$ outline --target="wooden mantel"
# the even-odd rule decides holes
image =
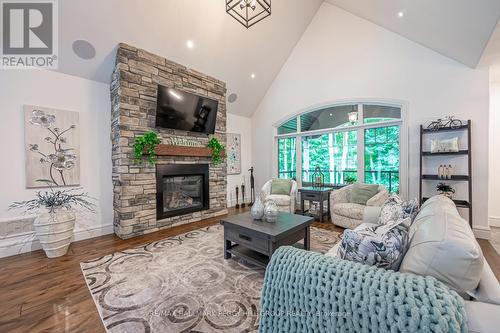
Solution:
[[[158,144],[155,149],[157,156],[179,156],[202,157],[212,157],[212,152],[211,148],[205,147],[195,147],[178,145],[164,144]],[[224,156],[224,151],[223,154]]]

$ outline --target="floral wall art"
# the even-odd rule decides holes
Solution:
[[[241,134],[227,133],[227,171],[229,175],[236,174],[241,174]]]
[[[24,106],[25,124],[26,168],[26,187],[31,188],[48,187],[49,185],[56,186],[70,186],[79,185],[79,114],[76,112],[32,106]]]

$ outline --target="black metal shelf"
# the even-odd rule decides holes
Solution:
[[[469,150],[460,150],[456,152],[438,152],[434,153],[426,151],[423,151],[421,152],[422,156],[434,156],[453,155],[467,155],[469,154]]]
[[[472,228],[472,201],[473,203],[472,194],[472,161],[471,128],[471,120],[468,120],[466,125],[460,127],[454,128],[427,129],[420,125],[420,187],[419,192],[420,202],[422,203],[429,199],[427,197],[423,197],[423,180],[439,180],[444,182],[449,181],[468,181],[468,200],[453,200],[453,201],[457,207],[467,208],[469,212],[469,223]],[[439,156],[443,157],[460,156],[467,156],[467,175],[455,175],[450,178],[452,179],[440,179],[437,175],[429,174],[423,174],[423,169],[424,157],[431,156]],[[429,135],[446,132],[460,131],[462,130],[467,131],[467,149],[460,150],[456,152],[448,152],[432,153],[428,151],[423,151],[423,141],[424,135]]]
[[[422,179],[429,180],[435,180],[450,181],[448,180],[455,181],[467,181],[469,180],[469,176],[467,175],[452,175],[450,179],[441,178],[437,175],[424,174],[423,176],[422,174]]]
[[[471,206],[471,205],[468,201],[464,200],[452,200],[455,204],[457,207],[464,208],[470,208]],[[422,197],[422,202],[424,202],[428,200],[430,198],[425,197],[423,199]]]
[[[435,129],[431,129],[423,128],[423,129],[422,133],[425,134],[434,133],[447,132],[456,131],[465,130],[469,129],[469,124],[467,124],[459,127],[453,128],[448,128],[450,127],[445,128]]]

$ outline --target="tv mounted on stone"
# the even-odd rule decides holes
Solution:
[[[202,96],[197,95],[176,89],[158,85],[157,107],[156,118],[156,127],[182,130],[192,132],[196,132],[208,134],[214,134],[217,115],[218,101]]]

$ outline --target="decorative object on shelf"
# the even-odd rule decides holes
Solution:
[[[278,213],[278,207],[276,203],[271,199],[267,199],[264,203],[264,213],[265,221],[273,223],[277,221]]]
[[[448,179],[448,173],[447,166],[445,165],[440,165],[438,169],[438,178],[441,179]]]
[[[325,177],[321,170],[319,166],[318,166],[314,169],[314,173],[312,175],[313,187],[323,187],[324,183],[324,179]]]
[[[254,169],[252,166],[249,170],[250,172],[250,197],[251,203],[250,201],[249,206],[251,206],[254,204],[255,198],[255,181],[253,173]]]
[[[239,134],[227,133],[227,149],[226,153],[227,159],[227,173],[230,175],[237,174],[241,174],[241,135]]]
[[[223,162],[223,153],[225,149],[225,146],[221,144],[219,140],[215,137],[212,137],[206,146],[212,150],[212,161],[216,166]]]
[[[241,186],[242,201],[241,208],[245,208],[246,207],[245,198],[245,186],[243,183]]]
[[[437,139],[433,140],[431,140],[431,153],[453,152],[458,152],[459,150],[458,137],[453,137],[455,138],[441,140]]]
[[[446,177],[447,179],[451,179],[453,175],[453,168],[451,164],[450,165],[449,164],[447,168],[446,166]]]
[[[134,147],[134,151],[135,163],[139,165],[142,161],[143,154],[148,154],[147,161],[150,166],[154,166],[157,160],[157,155],[155,149],[157,145],[161,143],[161,139],[159,138],[157,133],[151,131],[135,138]]]
[[[357,181],[356,177],[352,176],[348,176],[344,178],[344,183],[349,185],[355,183]]]
[[[73,186],[79,184],[79,175],[80,171],[79,162],[79,114],[76,112],[37,107],[35,106],[24,106],[25,124],[26,159],[26,188],[33,188],[47,187],[48,182],[54,186]]]
[[[239,22],[241,24],[248,29],[265,18],[271,15],[271,0],[226,0],[226,12]]]
[[[38,215],[34,222],[35,233],[48,258],[55,258],[66,254],[72,239],[75,222],[76,219],[74,209],[79,208],[95,213],[95,205],[91,202],[92,198],[86,193],[78,192],[82,188],[77,188],[62,190],[54,190],[54,183],[46,181],[49,191],[41,192],[37,192],[35,198],[27,201],[15,202],[8,209],[23,209],[27,212],[34,211],[38,211],[41,207],[47,210]]]
[[[238,209],[240,208],[239,201],[239,188],[237,185],[235,188],[236,199],[236,203],[235,208]]]
[[[449,128],[451,129],[455,129],[459,128],[463,126],[463,122],[455,117],[456,116],[447,116],[443,119],[440,118],[435,121],[432,121],[427,127],[427,129],[432,130],[437,130]]]
[[[260,220],[263,218],[264,214],[264,206],[262,202],[262,200],[260,196],[258,196],[252,206],[250,214],[251,214],[252,218],[256,220]]]
[[[452,199],[453,194],[455,193],[455,189],[453,189],[450,185],[443,183],[439,183],[436,187],[437,191],[441,194],[444,195],[449,198]]]

